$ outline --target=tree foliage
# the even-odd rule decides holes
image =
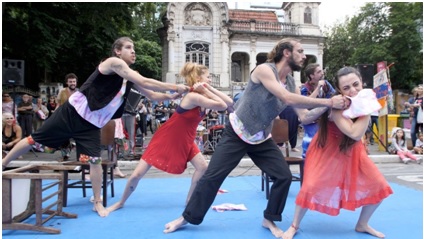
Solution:
[[[25,61],[25,85],[37,91],[39,82],[63,82],[66,74],[72,71],[78,75],[80,85],[88,77],[99,62],[110,55],[111,46],[114,40],[121,36],[129,36],[137,42],[136,46],[150,45],[148,47],[136,49],[138,56],[138,61],[141,65],[137,68],[141,72],[153,72],[147,77],[160,76],[160,68],[161,60],[157,60],[162,50],[158,46],[158,37],[153,31],[160,21],[155,13],[163,4],[151,3],[122,3],[112,2],[108,3],[82,2],[9,2],[3,4],[3,59],[20,59]],[[147,57],[146,50],[151,54],[151,58]],[[156,64],[150,61],[157,61]],[[155,52],[150,51],[155,48]]]
[[[386,3],[380,2],[378,3],[368,3],[362,7],[360,12],[351,18],[347,18],[345,22],[336,24],[325,33],[327,39],[324,50],[324,63],[328,70],[327,75],[329,79],[333,78],[338,69],[346,65],[354,66],[358,64],[375,64],[381,61],[386,61],[388,64],[395,63],[390,69],[390,76],[393,89],[408,89],[422,82],[422,70],[423,66],[422,53],[422,3],[406,3],[394,2]]]

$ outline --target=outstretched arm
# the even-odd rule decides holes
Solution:
[[[142,94],[148,98],[149,99],[155,101],[160,101],[171,100],[176,99],[181,97],[181,94],[177,93],[170,94],[159,92],[157,92],[143,88],[137,85],[135,88]]]
[[[169,91],[173,90],[181,94],[188,91],[189,89],[187,86],[161,82],[154,79],[144,77],[137,72],[131,69],[122,59],[115,57],[111,57],[99,64],[99,71],[103,74],[111,74],[115,73],[124,78],[130,81],[143,88],[155,91]]]
[[[295,93],[291,93],[279,84],[273,72],[269,66],[262,64],[257,67],[252,74],[252,80],[257,81],[263,84],[266,89],[281,100],[287,104],[297,108],[310,108],[323,106],[327,107],[331,107],[339,109],[343,109],[345,106],[345,99],[341,96],[337,96],[330,99],[319,99],[307,97]]]

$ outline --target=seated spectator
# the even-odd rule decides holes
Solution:
[[[16,121],[14,117],[11,113],[3,113],[2,118],[2,122],[3,126],[2,129],[2,156],[4,157],[15,145],[17,143],[22,139],[22,130],[20,126],[16,124]]]
[[[392,140],[391,144],[389,148],[389,152],[397,154],[404,163],[406,164],[412,160],[416,161],[419,165],[423,159],[419,158],[418,158],[409,151],[406,146],[405,134],[403,130],[404,129],[398,128],[394,134],[392,138]]]
[[[420,131],[418,134],[418,137],[416,141],[415,146],[413,149],[414,153],[423,155],[423,135]]]

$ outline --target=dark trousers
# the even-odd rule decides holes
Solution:
[[[374,135],[373,126],[375,125],[378,131],[378,118],[380,117],[376,116],[371,116],[370,122],[369,129],[371,133],[370,142],[372,142],[373,144],[374,140]]]
[[[26,137],[32,134],[33,119],[33,115],[31,114],[20,114],[18,119],[20,127],[22,128],[22,137]]]
[[[139,119],[138,124],[140,131],[143,136],[147,135],[147,115],[145,114],[139,114],[140,120]]]
[[[153,135],[154,132],[152,128],[152,120],[148,120],[147,122],[146,120],[146,135],[147,133],[147,128],[148,126],[150,130]]]
[[[299,123],[298,117],[293,107],[289,106],[287,106],[279,115],[280,119],[285,119],[288,121],[289,133],[289,141],[291,148],[295,148],[297,144],[297,139]]]
[[[281,215],[284,209],[291,181],[292,175],[286,162],[280,150],[273,140],[269,139],[262,143],[257,145],[247,144],[239,138],[233,130],[231,124],[227,123],[225,129],[212,157],[206,172],[199,181],[187,206],[183,213],[184,219],[192,224],[201,224],[205,215],[210,208],[222,183],[229,174],[239,163],[246,152],[256,165],[262,170],[275,179],[270,191],[270,196],[263,216],[270,221],[281,221],[282,217]]]

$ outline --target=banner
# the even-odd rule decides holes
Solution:
[[[385,68],[384,70],[379,71],[375,76],[374,74],[374,83],[373,81],[374,89],[378,101],[382,107],[379,113],[380,117],[388,114],[387,99],[387,97],[389,93],[389,84],[388,79]]]

